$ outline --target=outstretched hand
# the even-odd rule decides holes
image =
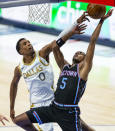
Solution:
[[[82,32],[85,30],[87,26],[88,25],[83,24],[79,24],[73,29],[73,33],[76,34],[82,34],[86,32]]]
[[[87,11],[85,12],[77,19],[77,23],[81,24],[82,22],[86,21],[90,22],[91,21],[87,18],[88,14]]]
[[[103,20],[103,21],[112,15],[113,9],[110,9],[107,14],[102,17],[101,20]]]
[[[4,126],[5,124],[3,120],[5,120],[9,122],[9,120],[7,118],[2,115],[0,115],[0,123],[1,121]]]

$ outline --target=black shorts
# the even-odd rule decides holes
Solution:
[[[63,131],[82,131],[80,124],[80,116],[79,118],[80,113],[79,111],[74,108],[74,109],[69,110],[65,110],[59,109],[52,104],[50,106],[35,108],[32,109],[26,112],[26,113],[28,117],[32,123],[37,123],[41,124],[45,123],[54,122],[58,123],[60,127],[61,127]]]

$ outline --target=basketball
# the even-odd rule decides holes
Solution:
[[[105,15],[106,11],[106,7],[103,5],[90,4],[92,3],[88,4],[87,9],[88,14],[91,18],[95,19],[99,19],[103,16]]]

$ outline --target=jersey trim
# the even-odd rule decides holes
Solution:
[[[30,107],[31,108],[35,107],[33,103],[32,103]]]
[[[76,127],[76,131],[79,131],[78,126],[78,122],[77,118],[78,116],[78,112],[76,110],[75,113],[76,111],[75,116],[75,121]]]
[[[42,124],[42,122],[40,118],[36,112],[35,110],[33,113],[33,114],[35,118],[39,124]]]
[[[37,124],[36,122],[35,124],[38,129],[38,131],[43,131],[39,126],[38,122]]]
[[[78,76],[80,79],[79,70],[79,63],[77,66],[77,70]]]
[[[67,66],[69,69],[69,64],[65,64],[62,69],[62,70]]]
[[[77,95],[78,97],[79,87],[80,81],[80,77],[77,78],[79,78],[78,81],[77,89],[76,94],[74,101],[74,105],[76,103]]]
[[[77,105],[71,105],[67,104],[69,105],[65,104],[62,104],[58,103],[55,101],[53,101],[55,105],[62,107],[80,107]]]
[[[54,87],[54,85],[52,85],[51,88],[53,92],[55,92]]]
[[[86,87],[86,82],[85,84],[81,93],[81,94],[85,91]]]
[[[41,63],[45,66],[48,66],[49,64],[50,63],[45,64],[40,58],[39,53],[38,51],[38,58]],[[43,59],[47,62],[44,58],[41,59]]]
[[[30,63],[26,64],[28,63],[24,63],[24,60],[22,60],[23,64],[26,65],[32,65],[34,62],[36,58],[36,53],[35,51],[35,55],[33,59]]]

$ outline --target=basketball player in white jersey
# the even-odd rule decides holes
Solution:
[[[12,79],[10,90],[10,116],[14,123],[20,126],[20,125],[17,121],[19,117],[20,116],[15,117],[14,105],[17,92],[18,83],[22,75],[27,84],[30,95],[30,102],[31,108],[34,108],[42,106],[47,106],[50,104],[54,97],[54,93],[52,89],[53,85],[54,78],[52,68],[50,64],[49,63],[49,55],[52,51],[53,44],[56,42],[54,41],[42,48],[39,52],[34,50],[32,45],[31,45],[30,41],[24,38],[21,38],[17,43],[16,48],[19,54],[22,55],[23,55],[23,59],[21,63],[15,68],[13,80]],[[85,14],[85,13],[79,18],[78,18],[76,22],[70,27],[62,32],[59,36],[57,41],[62,45],[66,42],[65,41],[69,39],[73,34],[80,34],[84,33],[82,31],[86,29],[86,27],[84,24],[80,25],[83,21],[88,20]],[[47,131],[51,131],[54,129],[53,128],[52,124],[45,124],[41,126],[42,130]],[[31,127],[29,126],[25,129],[30,130],[36,130],[34,126],[32,124]],[[65,38],[64,39],[64,43],[60,40],[61,37]],[[88,126],[86,125],[83,123],[84,126]]]
[[[1,115],[0,116],[0,121],[4,126],[5,124],[3,120],[5,120],[9,122],[9,121],[5,116]]]

